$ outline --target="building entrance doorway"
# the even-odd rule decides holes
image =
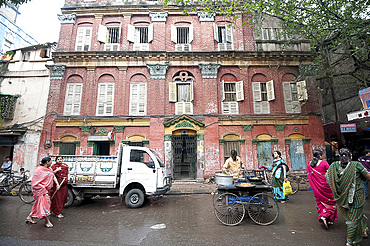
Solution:
[[[196,179],[196,171],[197,155],[196,148],[197,144],[196,139],[196,135],[172,135],[173,161],[173,175],[175,180],[185,180],[187,179],[192,180]]]

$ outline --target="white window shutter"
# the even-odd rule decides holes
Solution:
[[[128,24],[128,28],[127,39],[129,42],[133,42],[134,44],[135,40],[135,27],[133,25],[129,24]]]
[[[86,51],[90,50],[91,43],[92,29],[91,27],[87,27],[85,30],[85,36],[84,45],[84,49],[82,50]]]
[[[256,101],[253,102],[254,109],[254,113],[257,114],[261,114],[262,112],[262,102]]]
[[[218,43],[219,41],[218,26],[217,27],[216,23],[213,23],[214,34],[214,38]]]
[[[260,82],[252,82],[252,89],[253,97],[253,101],[262,101],[261,93],[261,89]]]
[[[194,83],[192,82],[190,82],[190,101],[191,103],[194,99]]]
[[[107,28],[106,26],[99,24],[98,37],[98,41],[104,43],[106,42]]]
[[[82,84],[73,83],[69,83],[68,85],[67,83],[67,88],[66,92],[64,108],[64,114],[67,115],[78,115],[80,114],[80,110],[82,93]]]
[[[137,115],[138,111],[138,84],[131,84],[130,87],[130,105],[129,114],[132,115]]]
[[[76,41],[76,45],[75,50],[78,51],[82,51],[83,49],[83,43],[84,39],[85,29],[84,27],[79,27],[77,31]]]
[[[194,27],[193,29],[193,25],[192,23],[189,27],[189,44],[193,41],[194,33],[193,35]]]
[[[291,91],[290,82],[283,82],[283,93],[284,97],[285,109],[286,113],[293,113],[293,107],[292,96]]]
[[[270,112],[269,102],[267,101],[263,101],[259,103],[261,103],[261,105],[262,113],[265,114],[269,114]]]
[[[230,109],[229,104],[228,102],[223,102],[221,103],[222,107],[222,113],[225,114],[229,114],[230,113]]]
[[[239,81],[237,82],[236,83],[236,95],[237,101],[243,101],[244,99],[243,81]]]
[[[170,82],[169,85],[169,101],[172,102],[176,102],[177,100],[177,88],[176,83],[172,82]]]
[[[193,103],[191,102],[184,102],[184,113],[187,114],[193,114]]]
[[[176,115],[183,114],[184,110],[184,103],[182,102],[177,102],[175,105],[175,113]]]
[[[171,41],[175,43],[177,43],[177,29],[175,25],[171,24]]]
[[[300,101],[304,101],[308,100],[308,95],[307,91],[306,82],[304,81],[300,81],[298,82],[297,83],[297,90],[298,100]]]
[[[224,85],[224,81],[222,81],[220,82],[221,96],[221,101],[224,101],[225,99]]]
[[[153,23],[151,23],[148,27],[148,42],[149,44],[152,40],[153,42],[153,30],[154,32],[153,27]]]
[[[226,32],[226,41],[232,43],[232,27],[231,25],[227,25],[225,26]]]
[[[146,115],[146,110],[147,94],[147,90],[146,88],[147,84],[145,83],[141,83],[140,85],[139,83],[138,100],[138,115]]]
[[[230,115],[231,114],[238,114],[238,103],[236,102],[229,102]]]
[[[121,36],[122,24],[121,22],[119,26],[118,39],[118,46],[119,46],[121,42],[120,43],[121,40]]]
[[[273,80],[266,82],[267,92],[267,97],[268,101],[271,101],[275,99],[274,91],[274,87]]]

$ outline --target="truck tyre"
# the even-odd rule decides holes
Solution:
[[[68,194],[67,201],[64,206],[66,208],[72,206],[72,205],[74,202],[75,197],[71,189],[68,189]]]
[[[127,194],[125,197],[125,202],[128,207],[133,208],[137,208],[141,207],[144,201],[145,197],[143,191],[139,189],[131,189]]]

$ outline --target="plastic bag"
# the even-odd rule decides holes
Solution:
[[[292,188],[290,183],[289,181],[285,181],[283,184],[283,192],[284,196],[289,196],[287,195],[293,194]]]

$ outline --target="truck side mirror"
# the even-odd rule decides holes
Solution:
[[[153,168],[155,168],[155,164],[153,160],[150,160],[148,166],[148,167]]]

